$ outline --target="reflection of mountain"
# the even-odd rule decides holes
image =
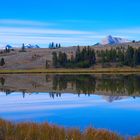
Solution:
[[[119,100],[127,99],[129,97],[125,96],[102,96],[103,98],[104,99],[109,102],[111,103],[111,102]]]

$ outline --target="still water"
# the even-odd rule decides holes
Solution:
[[[47,122],[68,128],[77,128],[81,129],[81,131],[91,126],[97,128],[102,128],[113,131],[125,136],[131,135],[132,136],[140,134],[140,93],[140,75],[76,75],[39,75],[0,75],[0,92],[1,90],[0,99],[0,118],[8,120],[15,122],[39,122],[37,123]]]

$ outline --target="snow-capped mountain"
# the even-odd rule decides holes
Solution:
[[[100,46],[101,44],[102,43],[97,43],[92,46]]]
[[[101,44],[104,45],[111,44],[109,45],[119,44],[131,42],[132,41],[122,38],[118,37],[114,37],[110,35],[108,36],[102,40]]]
[[[35,45],[27,44],[26,43],[25,48],[41,48],[37,45]]]
[[[5,48],[9,49],[13,49],[14,48],[10,45],[6,45]]]

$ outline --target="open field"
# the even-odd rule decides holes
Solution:
[[[124,68],[103,68],[87,69],[38,69],[22,70],[14,70],[0,69],[0,74],[22,74],[35,73],[33,74],[38,73],[43,73],[62,74],[60,73],[64,74],[66,73],[67,74],[87,74],[102,73],[118,74],[122,73],[126,74],[124,73],[140,73],[140,68],[134,68],[126,67]]]
[[[47,123],[38,124],[34,123],[19,123],[17,124],[2,120],[0,120],[0,139],[3,140],[43,140],[124,140],[126,139],[112,132],[110,132],[106,130],[100,129],[88,128],[83,132],[82,132],[78,129],[64,129],[64,128],[53,125],[50,125]],[[134,138],[128,138],[128,140],[140,140],[140,137],[136,137]]]
[[[46,66],[46,59],[48,62],[50,67],[52,67],[52,52],[54,52],[54,51],[58,53],[59,51],[64,52],[68,54],[72,53],[71,52],[75,53],[76,51],[76,47],[67,47],[69,48],[52,49],[45,48],[33,49],[26,49],[26,52],[20,52],[20,50],[19,49],[15,49],[15,50],[8,53],[4,53],[0,54],[0,58],[4,58],[5,60],[5,64],[2,68],[1,66],[0,69],[13,69],[11,70],[18,69],[16,70],[25,69],[44,69]]]

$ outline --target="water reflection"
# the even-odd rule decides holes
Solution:
[[[5,82],[5,79],[2,77],[0,77],[0,80],[1,86],[4,86]]]
[[[76,127],[82,130],[86,128],[91,125],[96,128],[103,128],[111,130],[116,132],[122,135],[138,135],[140,131],[140,93],[140,75],[0,75],[0,118],[11,120],[15,122],[30,121],[34,121],[39,123],[46,121],[50,123],[55,124],[66,127]]]
[[[90,95],[91,94],[100,94],[114,96],[139,96],[140,92],[140,75],[5,75],[1,75],[0,78],[0,90],[6,93],[7,95],[13,92],[18,91],[25,93],[40,92],[48,92],[53,93],[52,98],[54,96],[53,94],[56,93],[56,95],[60,96],[59,93],[64,93],[66,92],[80,94],[82,93]]]
[[[140,98],[133,99],[132,97],[124,97],[113,98],[114,102],[108,102],[110,97],[106,96],[90,95],[91,96],[80,95],[80,97],[74,94],[67,93],[58,98],[50,98],[49,93],[27,94],[25,98],[22,98],[21,93],[14,93],[7,96],[0,94],[0,117],[4,119],[11,120],[15,122],[32,121],[40,123],[46,121],[52,124],[55,124],[66,127],[74,127],[79,128],[83,130],[89,126],[92,126],[96,128],[103,128],[111,130],[123,135],[138,135],[140,131],[140,124],[139,126],[140,120],[139,121],[140,114]],[[131,126],[135,126],[135,130],[133,127]]]

